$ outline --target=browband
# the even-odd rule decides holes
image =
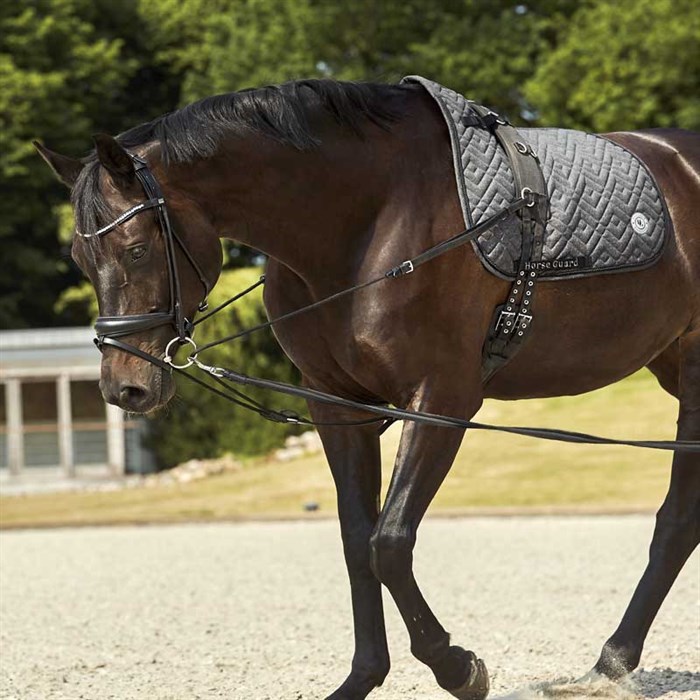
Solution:
[[[82,233],[76,230],[76,234],[84,238],[98,237],[108,233],[120,225],[124,223],[143,211],[166,204],[164,198],[152,198],[131,208],[123,213],[115,220],[94,232],[88,234]]]

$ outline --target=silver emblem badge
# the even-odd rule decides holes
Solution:
[[[631,218],[631,224],[634,231],[638,233],[642,234],[646,233],[649,229],[649,219],[643,213],[639,212],[635,212]]]

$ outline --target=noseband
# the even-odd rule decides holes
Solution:
[[[164,238],[169,284],[169,310],[151,313],[111,316],[98,316],[95,325],[96,336],[95,343],[101,350],[104,345],[122,345],[109,341],[116,338],[168,325],[175,329],[176,337],[172,340],[184,344],[192,334],[192,322],[185,317],[182,308],[181,287],[176,257],[176,245],[178,246],[196,273],[204,288],[204,297],[198,308],[201,312],[207,308],[207,298],[210,288],[199,266],[181,239],[172,227],[164,196],[156,179],[149,169],[145,160],[129,152],[135,168],[135,173],[148,199],[124,212],[113,221],[93,233],[85,234],[78,232],[84,239],[104,236],[135,216],[148,210],[155,209],[158,224]]]

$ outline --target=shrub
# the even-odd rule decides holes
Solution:
[[[251,455],[264,453],[281,444],[288,435],[300,432],[299,426],[274,423],[227,401],[180,377],[177,381],[177,396],[152,422],[147,445],[154,450],[161,466],[168,467],[192,458],[210,458],[229,452],[239,455]],[[298,384],[299,373],[284,356],[271,331],[264,330],[241,339],[208,350],[202,358],[205,362],[233,369],[249,375]],[[262,300],[262,286],[197,327],[196,340],[199,345],[230,335],[241,329],[262,323],[267,319]],[[261,268],[245,268],[224,271],[209,300],[211,309],[255,282],[261,274]],[[307,408],[302,400],[273,394],[246,386],[243,391],[261,403],[276,408],[289,408],[305,414]],[[196,375],[206,379],[202,372]]]

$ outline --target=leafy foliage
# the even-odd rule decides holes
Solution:
[[[125,0],[116,6],[107,0],[36,0],[28,2],[0,4],[0,189],[0,244],[5,262],[4,273],[0,279],[0,327],[20,327],[26,325],[52,325],[58,321],[53,312],[53,303],[61,290],[80,281],[78,272],[68,263],[68,247],[58,239],[58,225],[67,195],[38,157],[30,141],[36,137],[47,141],[56,150],[78,156],[88,150],[91,133],[98,130],[119,131],[125,123],[159,113],[168,83],[163,74],[152,67],[147,47],[131,35],[131,27],[138,25],[135,1]]]
[[[78,283],[79,275],[68,259],[71,222],[65,215],[65,193],[32,150],[31,139],[40,138],[59,151],[77,156],[89,150],[91,132],[116,133],[204,95],[299,77],[329,76],[341,79],[396,80],[406,73],[423,73],[507,114],[517,122],[601,130],[662,126],[700,127],[700,18],[693,0],[537,0],[522,4],[508,0],[346,0],[122,0],[33,0],[0,3],[0,244],[7,262],[0,283],[0,327],[76,322],[80,315],[54,314],[52,305],[61,291]],[[233,265],[250,264],[254,253],[229,246]]]
[[[700,130],[700,14],[696,0],[618,0],[614,2],[597,2],[583,7],[568,28],[563,31],[559,45],[544,57],[525,91],[530,101],[537,106],[542,122],[595,131],[603,131],[672,126]]]

